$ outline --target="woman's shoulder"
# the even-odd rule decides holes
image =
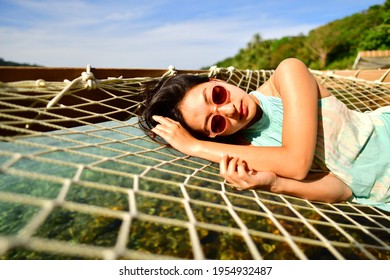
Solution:
[[[257,89],[262,93],[267,96],[272,96],[282,98],[282,96],[279,91],[280,83],[285,82],[285,77],[296,79],[301,79],[302,69],[309,70],[304,63],[298,59],[294,58],[289,58],[284,60],[280,63],[271,77],[262,85]],[[331,94],[316,78],[314,75],[311,75],[310,79],[315,79],[318,86],[319,92],[319,97],[324,98],[330,96]]]
[[[274,75],[272,75],[269,79],[258,88],[257,91],[266,96],[271,96],[281,98],[281,96],[274,84]]]
[[[294,58],[289,58],[282,60],[276,68],[274,72],[271,77],[258,89],[268,96],[273,96],[281,98],[282,96],[279,91],[279,87],[281,82],[283,82],[286,75],[290,77],[292,73],[299,73],[295,75],[299,75],[298,74],[303,71],[297,71],[301,69],[307,70],[306,66],[303,62],[298,59]]]

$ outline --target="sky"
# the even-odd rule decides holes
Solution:
[[[256,32],[264,39],[277,39],[286,36],[305,35],[311,30],[332,21],[368,9],[371,5],[383,4],[386,0],[327,0],[323,1],[305,0],[150,0],[68,0],[64,1],[48,0],[0,0],[0,58],[9,61],[36,64],[52,67],[84,67],[89,64],[96,68],[168,68],[171,64],[177,69],[187,70],[210,66],[228,57],[233,56],[251,40]]]

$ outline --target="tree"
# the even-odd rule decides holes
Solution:
[[[359,45],[359,49],[364,50],[385,50],[390,49],[390,25],[388,24],[383,24],[373,28],[367,33],[365,38],[361,41]]]
[[[329,53],[339,45],[339,38],[340,30],[337,28],[335,28],[336,23],[334,22],[325,25],[311,31],[306,41],[305,45],[310,51],[312,60],[317,61],[318,63],[318,67],[322,69],[327,65],[327,61]]]
[[[285,37],[275,40],[264,40],[259,33],[256,33],[246,47],[240,50],[238,54],[232,57],[218,63],[217,65],[224,67],[227,63],[241,69],[274,69],[280,61],[288,57],[295,57],[299,58],[311,68],[316,69],[323,69],[346,68],[351,67],[358,51],[364,49],[368,50],[375,49],[390,49],[390,0],[387,0],[383,5],[373,5],[369,9],[329,23],[312,30],[307,36]]]
[[[288,37],[284,37],[281,39],[274,42],[271,47],[272,51],[270,64],[271,68],[275,68],[282,60],[291,57],[295,57],[300,59],[304,61],[308,61],[308,56],[305,55],[304,48],[305,36],[301,35],[300,36]]]

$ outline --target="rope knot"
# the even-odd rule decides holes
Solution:
[[[220,73],[221,68],[220,68],[215,65],[213,67],[212,65],[209,69],[209,73],[208,76],[210,77],[214,77],[218,74]]]
[[[167,77],[175,76],[177,72],[174,66],[170,65],[168,68],[168,71],[162,75],[162,79],[166,78]]]
[[[233,75],[234,71],[235,71],[235,67],[233,66],[229,66],[227,69],[227,71],[231,74],[229,75]]]
[[[36,82],[36,86],[39,87],[45,87],[46,85],[46,81],[42,79],[38,79]]]
[[[95,89],[97,88],[97,84],[96,79],[91,71],[91,66],[89,63],[87,66],[86,72],[82,72],[82,76],[81,74],[82,80],[85,84],[85,88],[89,89],[87,90]]]

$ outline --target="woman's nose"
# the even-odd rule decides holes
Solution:
[[[227,103],[225,104],[220,106],[216,106],[215,111],[228,117],[233,117],[235,112],[235,109],[232,103]]]

